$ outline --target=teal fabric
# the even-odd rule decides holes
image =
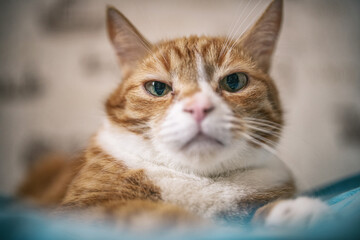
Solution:
[[[324,219],[315,226],[306,230],[294,230],[288,231],[285,229],[278,230],[264,229],[247,225],[240,226],[234,222],[230,222],[225,225],[220,225],[216,228],[208,229],[196,232],[185,232],[176,234],[172,232],[160,232],[144,235],[142,233],[136,234],[131,234],[127,232],[118,230],[104,224],[90,224],[72,223],[64,219],[52,219],[47,217],[38,210],[29,207],[15,199],[3,196],[0,196],[0,239],[17,240],[15,239],[23,240],[34,239],[38,240],[53,239],[82,239],[86,240],[99,239],[103,240],[128,239],[213,239],[303,239],[360,239],[360,175],[355,176],[314,191],[305,193],[305,195],[318,197],[325,201],[331,208],[335,214],[335,217],[331,219]]]

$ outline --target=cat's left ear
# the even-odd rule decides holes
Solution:
[[[272,53],[275,47],[276,42],[280,29],[282,17],[283,0],[273,0],[260,18],[250,30],[245,33],[240,43],[240,45],[245,51],[251,55],[257,64],[264,72],[268,72],[271,63],[271,59]]]
[[[150,42],[146,40],[127,18],[120,12],[116,8],[112,7],[107,7],[107,28],[110,39],[114,47],[118,57],[121,69],[123,76],[127,74],[135,65],[147,52],[151,47]]]

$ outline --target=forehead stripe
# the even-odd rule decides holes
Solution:
[[[202,82],[206,81],[207,77],[207,76],[203,62],[202,56],[197,52],[195,52],[196,61],[197,75],[197,79],[199,83]]]

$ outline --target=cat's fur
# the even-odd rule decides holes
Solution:
[[[107,118],[74,168],[66,166],[60,175],[65,183],[72,182],[69,186],[61,189],[58,199],[50,203],[60,202],[61,210],[89,210],[111,216],[122,222],[133,222],[140,216],[156,217],[167,222],[194,219],[194,215],[209,218],[223,216],[242,220],[259,207],[276,199],[290,197],[295,190],[291,174],[285,166],[273,153],[269,143],[277,143],[283,122],[282,110],[276,87],[268,73],[282,18],[282,0],[274,0],[253,27],[237,40],[219,37],[193,36],[150,44],[121,13],[111,7],[106,10],[109,36],[118,56],[123,78],[118,88],[111,94],[106,103]],[[245,88],[235,93],[226,92],[219,88],[219,81],[226,76],[237,72],[244,72],[249,76],[249,82]],[[154,97],[145,90],[144,85],[147,81],[161,81],[171,86],[173,91],[162,97]],[[205,100],[211,109],[200,122],[186,108],[195,106]],[[267,216],[273,204],[256,216]],[[200,133],[207,136],[203,139],[195,137]],[[75,173],[65,175],[71,170]]]

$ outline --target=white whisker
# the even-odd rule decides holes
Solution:
[[[249,5],[250,1],[247,1],[247,3],[245,7],[242,10],[239,16],[232,26],[230,34],[227,35],[226,40],[221,49],[219,56],[219,59],[223,54],[224,50],[228,47],[228,43],[229,44],[231,39],[233,38],[236,33],[236,31],[234,35],[234,32],[236,28],[238,23],[241,19],[243,16],[245,12],[245,10]],[[240,7],[242,5],[239,5],[239,9]],[[245,1],[241,2],[242,3]]]
[[[262,141],[268,145],[270,145],[270,146],[275,148],[277,147],[277,143],[267,138],[261,136],[255,133],[247,133],[251,136],[257,139],[257,140],[261,140]]]
[[[250,125],[254,125],[258,127],[266,127],[271,129],[269,130],[275,130],[282,131],[282,127],[277,126],[273,125],[270,123],[266,123],[254,121],[253,121],[248,120],[243,122]]]
[[[264,129],[257,127],[249,125],[247,125],[247,129],[248,128],[259,131],[260,132],[266,133],[274,136],[280,138],[281,136],[280,134],[271,130]]]
[[[272,124],[280,127],[283,125],[280,124],[269,120],[256,118],[249,117],[245,117],[242,119],[247,120],[251,120],[261,122]]]
[[[252,126],[257,127],[270,128],[267,130],[271,130],[271,131],[275,130],[279,132],[283,131],[282,130],[282,128],[275,126],[274,126],[270,124],[264,123],[253,121],[246,121],[244,122],[248,125],[254,125]]]
[[[254,143],[258,145],[268,151],[272,154],[276,156],[277,156],[277,152],[276,149],[275,149],[270,146],[269,146],[266,144],[257,140],[248,134],[242,132],[242,134],[245,138]]]
[[[262,0],[259,0],[249,13],[241,24],[238,29],[238,31],[243,24],[249,17],[254,11],[256,9],[257,9],[261,1]],[[232,52],[231,51],[236,44],[237,44],[240,39],[241,39],[242,35],[240,35],[233,43],[230,47],[230,49],[228,49],[228,52]],[[237,30],[236,34],[238,32]]]

